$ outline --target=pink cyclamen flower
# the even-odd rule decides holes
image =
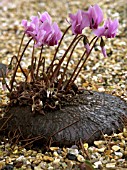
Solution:
[[[21,23],[25,30],[25,33],[29,36],[35,36],[37,31],[37,29],[39,25],[39,18],[36,16],[32,16],[31,18],[31,22],[29,22],[26,20],[22,20],[22,23]]]
[[[36,42],[37,42],[35,46],[38,47],[44,45],[52,46],[57,45],[59,40],[61,39],[62,35],[62,34],[57,24],[57,23],[50,24],[49,22],[44,22],[41,26],[41,28],[38,32],[36,38]]]
[[[47,45],[51,46],[56,45],[61,38],[62,36],[62,34],[57,24],[55,23],[52,24],[52,21],[50,15],[46,12],[45,12],[41,14],[39,13],[38,13],[40,17],[36,16],[31,17],[31,22],[26,21],[28,20],[24,20],[23,19],[22,24],[25,30],[25,32],[27,35],[32,37],[35,41],[35,47],[39,47],[43,45]]]
[[[83,29],[84,29],[84,28],[89,26],[89,21],[88,14],[85,12],[81,10],[77,10],[79,11],[75,14],[69,14],[70,19],[71,27],[73,34],[77,35],[75,34],[81,34]]]
[[[111,19],[107,19],[102,27],[100,27],[97,29],[96,29],[93,31],[96,36],[100,37],[105,36],[107,38],[114,38],[116,35],[118,28],[119,24],[118,19],[115,19],[113,22]]]
[[[103,13],[100,7],[96,4],[97,5],[91,6],[89,7],[88,12],[87,12],[89,17],[90,27],[91,29],[95,29],[99,27],[98,26],[103,20]]]
[[[53,23],[52,26],[52,30],[50,34],[48,36],[46,42],[47,45],[52,46],[57,45],[59,40],[61,39],[62,35],[62,34],[57,24],[58,23]]]

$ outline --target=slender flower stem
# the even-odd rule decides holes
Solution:
[[[80,59],[73,72],[66,86],[67,88],[68,87],[69,90],[70,85],[69,88],[68,86],[69,84],[72,80],[72,78],[73,78],[76,71],[78,67],[83,59],[83,58],[86,53],[86,49],[85,51]],[[91,44],[94,40],[96,37],[96,35],[91,41],[89,44],[90,46]]]
[[[77,65],[76,66],[76,67],[73,73],[66,86],[67,90],[66,88],[66,93],[68,91],[71,85],[72,83],[73,85],[73,83],[79,74],[81,70],[88,58],[91,52],[99,38],[95,36],[91,41],[90,44],[95,40],[95,41],[89,52],[86,57],[84,61],[78,71],[76,75],[75,74],[75,78],[74,75],[77,69],[83,58],[86,53],[86,51],[84,52]],[[74,78],[72,81],[73,76]],[[96,37],[96,41],[95,39]]]
[[[37,59],[38,58],[34,57],[34,68],[36,68]]]
[[[8,65],[12,65],[13,58],[14,60],[15,58],[17,63],[18,63],[18,59],[17,56],[13,56],[11,59],[10,64]],[[27,79],[27,76],[22,67],[20,63],[19,66],[22,72],[26,79]]]
[[[17,57],[19,58],[19,56],[23,42],[25,36],[25,32],[22,37],[21,42],[19,48]]]
[[[51,69],[52,71],[54,61],[55,61],[57,53],[61,44],[64,37],[67,32],[70,28],[72,26],[67,27],[67,28],[61,38],[57,47],[53,58],[48,70],[47,69],[48,76],[50,72]]]
[[[66,68],[65,66],[64,71],[58,85],[58,90],[60,88],[65,75],[67,70],[68,66],[69,63],[73,53],[76,47],[79,42],[84,36],[85,35],[81,35],[76,38],[78,39],[73,48],[67,61]]]
[[[37,69],[36,73],[36,77],[38,77],[39,70],[40,64],[42,60],[42,57],[43,45],[42,45],[39,58]]]
[[[45,72],[45,58],[43,57],[41,61],[41,64],[43,60],[43,70],[42,70],[44,74]]]
[[[56,55],[58,51],[62,41],[65,35],[70,28],[72,26],[67,27],[67,28],[64,33],[61,39],[60,40],[60,41],[54,55],[53,62],[56,57]]]
[[[14,71],[11,81],[11,86],[10,90],[11,92],[13,88],[13,84],[15,79],[16,73],[21,61],[25,51],[27,48],[29,44],[33,38],[31,38],[27,43],[19,59]]]
[[[51,80],[51,84],[52,84],[60,69],[61,65],[64,60],[64,59],[71,48],[73,44],[76,40],[78,35],[75,35],[75,36],[68,48],[65,52],[63,56],[59,62],[57,66],[49,79]]]
[[[34,65],[34,52],[35,48],[33,44],[32,56],[31,63],[31,79],[34,83],[34,68],[35,70]],[[35,45],[35,40],[34,43]]]

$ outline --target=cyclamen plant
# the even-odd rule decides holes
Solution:
[[[22,25],[24,28],[24,34],[20,46],[19,50],[18,55],[13,57],[12,60],[15,58],[17,62],[10,83],[10,87],[6,84],[7,87],[10,92],[10,103],[13,104],[25,105],[29,103],[32,107],[32,111],[42,113],[44,114],[44,110],[60,108],[64,100],[67,100],[68,97],[71,98],[76,94],[81,92],[78,88],[74,83],[78,76],[82,68],[86,62],[92,51],[95,46],[96,42],[100,39],[100,44],[102,53],[105,57],[107,56],[104,42],[103,37],[108,38],[114,38],[117,32],[119,23],[117,19],[114,20],[108,19],[104,21],[103,13],[100,7],[97,4],[89,7],[88,11],[78,10],[77,14],[69,14],[69,20],[70,26],[64,31],[63,35],[57,23],[53,23],[50,15],[46,12],[42,13],[43,14],[38,13],[38,16],[32,16],[30,21],[22,20]],[[67,74],[68,66],[74,51],[79,42],[83,40],[84,46],[84,53],[83,53],[74,69],[74,71],[69,78]],[[28,46],[31,41],[34,41],[32,55],[31,60],[31,64],[28,69],[30,73],[26,74],[21,65],[21,61]],[[64,54],[60,57],[58,64],[55,63],[60,46],[63,40],[69,29],[71,29],[74,37],[70,43]],[[46,69],[45,62],[46,58],[42,54],[44,46],[49,46],[57,45],[55,53],[51,62]],[[14,84],[18,68],[19,66],[25,77],[25,81],[15,85]],[[88,37],[82,33],[84,28],[89,28],[96,35],[89,43]],[[20,55],[21,48],[25,34],[26,35],[31,38],[30,39]],[[34,55],[34,48],[40,48],[40,55],[38,59]],[[63,62],[66,57],[67,60],[66,64],[61,73],[61,69]],[[104,22],[103,26],[98,26]]]

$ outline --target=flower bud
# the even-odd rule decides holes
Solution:
[[[89,42],[88,38],[84,35],[83,41],[84,45],[90,44],[89,43]]]
[[[88,38],[84,35],[83,42],[86,49],[87,53],[88,54],[90,50],[89,42]]]
[[[102,37],[101,36],[100,46],[103,47],[105,46],[105,43]]]
[[[102,53],[104,56],[105,57],[107,57],[107,55],[105,47],[105,43],[102,37],[101,38],[100,44]]]

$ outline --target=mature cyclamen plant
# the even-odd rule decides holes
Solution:
[[[110,19],[105,20],[103,26],[99,26],[104,21],[102,9],[98,5],[94,5],[89,7],[88,11],[78,10],[77,14],[69,14],[69,21],[70,25],[65,31],[62,36],[61,31],[57,23],[53,23],[50,15],[46,12],[42,13],[38,13],[38,16],[31,16],[31,21],[23,20],[22,25],[24,28],[24,34],[20,46],[19,50],[18,55],[13,57],[12,60],[15,58],[17,62],[10,82],[10,87],[6,84],[7,87],[10,92],[10,104],[13,105],[19,104],[20,105],[31,105],[33,113],[38,112],[44,114],[45,110],[61,108],[62,105],[67,98],[72,98],[75,94],[83,93],[78,88],[74,82],[77,78],[82,68],[86,62],[97,42],[100,38],[100,44],[102,52],[105,57],[107,56],[105,47],[105,43],[103,37],[108,38],[114,38],[117,32],[119,24],[117,18],[113,21]],[[68,67],[74,51],[76,47],[81,40],[84,45],[83,53],[78,62],[75,66],[74,70],[70,76],[67,73]],[[26,74],[23,69],[21,65],[21,61],[28,46],[31,41],[34,41],[32,55],[31,60],[31,64],[28,68],[28,73]],[[73,40],[72,40],[62,56],[59,59],[56,57],[62,42],[69,29],[73,30],[72,31],[72,36],[74,36]],[[45,63],[46,57],[42,56],[43,48],[47,45],[50,49],[50,46],[57,45],[53,58],[50,63],[48,67],[46,67]],[[16,80],[16,74],[19,66],[25,78],[25,81],[14,84]],[[88,28],[96,35],[90,42],[87,36],[83,34],[83,29],[85,29]],[[26,35],[31,38],[30,39],[24,48],[20,55],[21,48],[25,34]],[[34,56],[34,48],[40,49],[40,54],[39,58]],[[63,68],[63,64],[65,57],[67,61]],[[58,64],[56,64],[56,60],[58,60]]]

